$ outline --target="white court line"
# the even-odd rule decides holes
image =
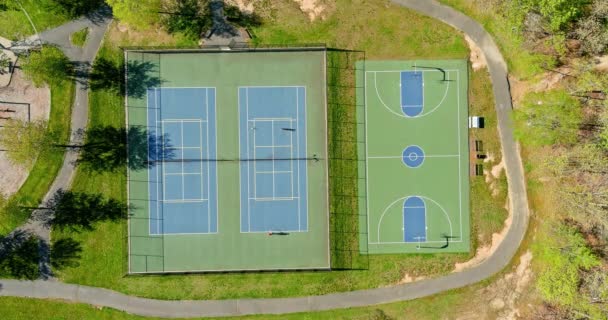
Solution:
[[[205,111],[206,113],[205,118],[208,122],[209,118],[209,89],[206,89],[205,96]],[[210,164],[208,161],[206,164],[207,174],[206,179],[207,177],[207,198],[211,198],[209,193],[210,189]],[[207,159],[210,159],[209,148],[209,126],[207,123],[205,127],[206,129],[206,145],[205,147],[206,151]],[[211,206],[209,202],[207,206],[208,226],[208,232],[212,231],[211,230]],[[204,198],[204,190],[203,192],[204,185],[204,181],[202,177],[202,161],[201,164],[201,197]],[[201,156],[202,154],[202,126],[198,126],[200,131],[199,134],[200,139],[199,139],[201,147]]]
[[[201,189],[201,198],[205,198],[204,186],[203,163],[202,161],[199,162],[199,166]],[[201,145],[201,148],[199,148],[199,156],[202,160],[203,155],[202,140],[202,123],[199,123],[199,133],[198,135],[199,145]],[[209,216],[210,214],[210,208],[208,214]],[[209,198],[209,194],[208,193],[207,198]],[[208,127],[208,124],[205,126]],[[209,156],[206,158],[209,159]],[[209,179],[209,175],[207,178]]]
[[[193,172],[185,172],[183,173],[167,173],[164,175],[169,176],[178,176],[195,175],[202,175],[202,173],[198,172],[199,173]]]
[[[423,108],[423,105],[401,105],[401,108]]]
[[[376,71],[368,71],[364,72],[367,74],[368,73],[398,73],[405,72],[409,71],[412,72],[412,70],[380,70]],[[414,71],[421,72],[440,72],[442,71],[431,69],[417,70],[417,69]],[[443,69],[447,74],[447,72],[451,72],[460,71],[457,69]]]
[[[370,220],[370,199],[371,199],[369,191],[369,167],[368,136],[368,96],[367,92],[364,92],[365,101],[364,103],[365,109],[364,107],[365,127],[364,126],[365,134],[365,169],[366,194],[366,204],[367,216],[366,214],[367,222],[367,240],[368,244],[371,243]],[[364,74],[364,90],[367,91],[367,71]],[[374,76],[375,79],[375,73]]]
[[[265,201],[269,202],[276,201],[291,201],[296,199],[300,199],[300,197],[257,197],[255,198],[249,198],[250,200],[259,201]]]
[[[165,119],[155,121],[157,122],[173,122],[177,123],[188,122],[207,122],[207,120],[197,119],[190,118],[186,119],[177,118],[175,119]]]
[[[300,208],[302,204],[300,198],[297,203],[297,212],[298,226],[298,230],[301,230],[301,212]],[[296,113],[295,115],[296,119],[299,119],[299,88],[296,88]],[[298,127],[296,133],[299,134],[299,127]],[[292,190],[293,188],[293,182],[295,181],[291,180],[292,186]],[[298,186],[300,181],[298,176],[298,184]],[[298,126],[298,121],[297,123],[296,121],[296,126]],[[300,195],[298,191],[298,193],[298,198]],[[298,171],[298,175],[299,175],[299,169]],[[293,197],[293,192],[292,195]]]
[[[417,156],[420,158],[445,158],[456,157],[460,157],[460,155],[456,155],[458,154],[454,155],[431,155]],[[404,157],[402,156],[369,156],[368,159],[401,159]]]
[[[459,202],[460,234],[461,239],[463,236],[462,227],[463,229],[462,223],[463,225],[462,216],[462,193],[461,160],[461,155],[458,159],[459,187]],[[458,122],[458,150],[460,156],[461,154],[461,141],[460,136],[461,138],[460,130],[461,132],[460,109],[460,75],[458,70],[457,75],[457,94],[458,114],[457,118]],[[468,145],[468,138],[467,143]]]
[[[273,172],[272,177],[272,194],[273,198],[275,197],[276,193],[276,188],[275,175]],[[274,120],[272,121],[271,122],[271,145],[275,146],[274,145],[274,137],[275,133],[274,128],[275,128],[274,124]],[[275,167],[274,146],[271,152],[272,162],[271,161],[272,166],[272,170],[274,173],[275,169]]]
[[[201,199],[185,199],[181,200],[181,199],[167,200],[161,201],[164,203],[194,203],[205,202],[209,200],[204,198],[203,198]]]
[[[248,231],[251,231],[251,220],[250,207],[249,198],[251,194],[250,187],[250,168],[251,164],[249,161],[247,164],[247,182],[248,180],[247,189],[247,198],[248,196],[247,205],[247,216],[248,222],[247,221]],[[250,145],[249,136],[250,132],[248,122],[246,122],[247,138],[247,158],[250,158]],[[245,88],[245,92],[246,98],[245,96],[246,108],[246,119],[249,120],[248,97],[248,88]],[[254,185],[255,183],[255,174],[254,176]],[[255,132],[252,133],[255,135]],[[254,196],[255,198],[255,193]]]
[[[182,178],[181,176],[182,184],[182,200],[185,200],[185,180],[183,176],[184,170],[184,161],[182,160],[181,163],[181,168]],[[183,130],[184,128],[183,121],[181,121],[180,133],[181,135],[181,148],[182,146],[181,153],[181,159],[183,159],[184,159],[184,148],[183,150],[184,142],[184,135]]]
[[[262,122],[267,121],[265,122],[278,121],[288,121],[290,122],[297,121],[297,118],[293,119],[295,118],[256,118],[252,119],[248,119],[247,121],[252,122]]]
[[[289,145],[277,145],[273,146],[269,145],[259,145],[257,146],[253,146],[256,148],[290,148],[293,146]]]
[[[387,244],[389,245],[393,244],[402,245],[411,245],[416,243],[418,242],[371,242],[368,244],[373,245],[383,245]],[[446,243],[445,239],[444,241],[438,240],[432,240],[434,241],[429,241],[419,242],[423,244],[436,243]],[[461,243],[464,241],[460,240],[450,240],[449,243]]]
[[[254,173],[259,174],[286,174],[293,173],[293,171],[289,170],[282,171],[280,170],[278,171],[257,171]]]

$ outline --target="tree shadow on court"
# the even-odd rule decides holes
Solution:
[[[157,161],[173,159],[175,154],[174,149],[167,134],[158,137],[141,127],[131,127],[127,130],[124,128],[118,128],[110,126],[96,126],[82,133],[86,136],[85,143],[81,145],[71,145],[67,147],[80,149],[80,155],[77,162],[85,168],[89,170],[97,172],[122,170],[127,166],[133,170],[141,170],[146,169],[154,165]]]
[[[61,230],[66,229],[79,232],[83,230],[88,231],[93,230],[95,223],[103,221],[118,221],[127,217],[127,205],[120,201],[113,199],[109,199],[100,194],[92,194],[77,192],[59,190],[47,204],[48,209],[52,210],[53,214],[53,218],[49,223]]]
[[[16,231],[8,237],[0,239],[1,246],[0,255],[0,277],[5,276],[31,280],[37,279],[39,275],[39,262],[40,258],[39,243],[39,239],[23,231]]]
[[[63,269],[67,267],[75,267],[79,265],[79,261],[81,257],[82,249],[81,244],[77,241],[71,238],[64,238],[54,241],[51,247],[51,266],[55,269],[59,270]]]
[[[148,61],[129,61],[126,66],[127,71],[126,86],[125,85],[125,64],[116,62],[103,58],[98,58],[95,62],[89,76],[89,85],[92,90],[96,90],[105,89],[121,95],[128,94],[129,97],[138,98],[143,98],[146,94],[148,88],[157,87],[162,84],[158,68],[152,63]]]

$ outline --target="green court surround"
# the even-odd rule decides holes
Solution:
[[[326,84],[326,53],[324,49],[302,51],[292,50],[276,51],[190,52],[143,50],[125,50],[127,65],[127,127],[147,125],[146,98],[129,94],[129,88],[145,83],[150,79],[159,78],[162,87],[216,87],[217,139],[218,159],[239,159],[238,86],[306,86],[307,154],[317,156],[321,161],[309,161],[308,166],[308,232],[292,232],[286,236],[270,236],[265,233],[240,233],[239,180],[239,161],[218,162],[218,233],[211,234],[150,235],[148,211],[148,183],[147,170],[128,169],[128,186],[130,211],[128,240],[129,244],[128,273],[137,273],[302,269],[329,269],[328,193]]]

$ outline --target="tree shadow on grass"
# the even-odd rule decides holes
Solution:
[[[81,145],[71,145],[67,147],[80,149],[80,155],[77,162],[87,169],[98,172],[122,170],[127,167],[133,170],[141,170],[149,168],[157,161],[164,159],[173,159],[175,154],[174,149],[167,134],[161,136],[157,136],[141,127],[131,127],[127,130],[123,128],[118,128],[110,126],[98,126],[90,129],[83,133],[86,137],[85,143]]]
[[[21,279],[35,280],[39,275],[39,262],[40,258],[39,245],[39,239],[23,231],[17,231],[10,236],[0,240],[2,247],[0,251],[0,276],[9,276]]]
[[[67,267],[75,267],[79,265],[79,259],[81,258],[82,248],[79,242],[76,241],[71,238],[63,238],[58,240],[54,241],[51,247],[51,264],[53,268],[60,270]]]
[[[162,82],[157,66],[149,61],[129,61],[126,66],[127,77],[125,87],[125,67],[124,63],[118,63],[101,57],[96,60],[90,73],[89,78],[89,85],[92,90],[97,90],[104,89],[121,95],[129,94],[127,96],[140,99],[145,96],[149,88],[161,86]]]
[[[59,190],[49,202],[47,205],[53,212],[53,219],[48,222],[61,230],[66,229],[79,232],[83,230],[90,231],[94,229],[94,224],[103,221],[118,221],[127,217],[127,205],[115,199],[108,199],[101,195]]]

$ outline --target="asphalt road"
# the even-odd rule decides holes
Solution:
[[[528,224],[529,214],[522,164],[517,143],[514,141],[510,117],[512,107],[505,61],[490,35],[476,22],[451,8],[430,0],[393,0],[394,3],[404,6],[447,23],[469,35],[485,53],[492,81],[498,118],[498,124],[509,187],[510,203],[513,214],[512,224],[504,239],[494,254],[477,266],[458,273],[454,273],[441,277],[388,287],[317,296],[271,299],[242,299],[220,300],[178,301],[166,301],[140,298],[129,296],[110,290],[43,280],[32,281],[0,280],[0,295],[60,299],[109,307],[140,315],[164,317],[184,317],[231,316],[253,314],[273,314],[316,311],[340,308],[357,307],[414,299],[473,284],[494,275],[505,267],[515,255],[524,236]]]

